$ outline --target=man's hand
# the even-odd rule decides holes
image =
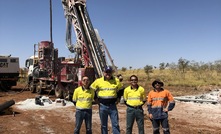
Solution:
[[[166,108],[162,110],[165,112],[168,112],[168,109]]]
[[[120,99],[118,97],[116,103],[117,105],[120,101]]]
[[[98,98],[97,98],[94,100],[95,104],[99,104]]]
[[[149,114],[150,121],[151,120],[153,119],[153,115],[151,114]]]

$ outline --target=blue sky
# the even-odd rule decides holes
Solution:
[[[141,68],[147,65],[159,66],[162,62],[168,63],[177,62],[180,57],[191,61],[204,62],[213,62],[217,60],[221,60],[221,0],[141,0],[137,1],[127,0],[87,0],[87,8],[94,28],[98,29],[101,37],[103,38],[107,46],[116,66],[120,68],[124,67]],[[33,45],[44,40],[50,40],[49,5],[49,0],[0,0],[0,54],[16,56],[20,57],[20,66],[24,68],[26,59],[33,54]],[[59,49],[59,56],[68,57],[73,56],[66,47],[65,40],[65,34],[66,22],[61,2],[61,0],[52,0],[53,8],[53,37],[54,47]]]

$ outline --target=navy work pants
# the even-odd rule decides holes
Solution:
[[[126,124],[126,134],[132,134],[132,130],[135,119],[136,119],[137,124],[139,132],[139,134],[144,134],[144,115],[142,107],[138,108],[127,107],[127,114],[126,121],[127,119]]]
[[[153,134],[160,134],[160,130],[159,132],[160,128],[160,123],[162,125],[163,133],[166,134],[170,134],[169,126],[168,119],[169,118],[166,118],[162,119],[152,119],[153,130]]]
[[[75,125],[74,134],[79,134],[80,132],[81,127],[83,120],[85,120],[86,132],[86,134],[92,134],[92,128],[91,130],[92,124],[92,109],[86,109],[82,110],[76,109],[76,115],[75,113],[76,120]]]
[[[102,134],[108,134],[108,115],[109,115],[111,120],[112,126],[112,133],[115,134],[120,134],[119,120],[118,111],[116,105],[116,104],[105,105],[101,103],[100,104],[99,108],[99,112],[101,123],[101,130]]]

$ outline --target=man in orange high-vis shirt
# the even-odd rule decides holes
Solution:
[[[175,103],[174,99],[172,95],[168,90],[163,88],[164,84],[163,82],[158,79],[157,79],[153,81],[152,85],[154,89],[149,92],[147,101],[147,105],[149,114],[149,118],[151,119],[153,128],[153,134],[159,134],[160,132],[160,125],[162,126],[163,132],[165,134],[170,134],[168,118],[168,111],[170,111],[175,107]]]

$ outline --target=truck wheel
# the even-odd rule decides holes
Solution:
[[[40,80],[40,84],[39,82],[36,87],[36,91],[38,94],[42,94],[43,92],[42,86],[42,82]]]
[[[31,82],[30,85],[30,89],[31,93],[35,93],[36,91],[36,85],[34,85],[34,82]]]
[[[70,93],[69,95],[70,91],[69,93],[69,88],[68,84],[65,88],[64,92],[63,93],[63,97],[65,100],[69,100]]]
[[[8,86],[7,89],[10,90],[11,90],[12,86]]]
[[[3,82],[0,81],[0,89],[4,90],[2,91],[7,91],[11,89],[11,85],[10,87],[7,83]]]
[[[67,86],[66,84],[65,90],[63,92],[63,96],[65,100],[71,101],[72,99],[73,94],[74,86],[70,84],[68,84]]]
[[[57,85],[56,84],[55,91],[55,96],[58,98],[62,98],[63,96],[63,92],[61,88]]]

